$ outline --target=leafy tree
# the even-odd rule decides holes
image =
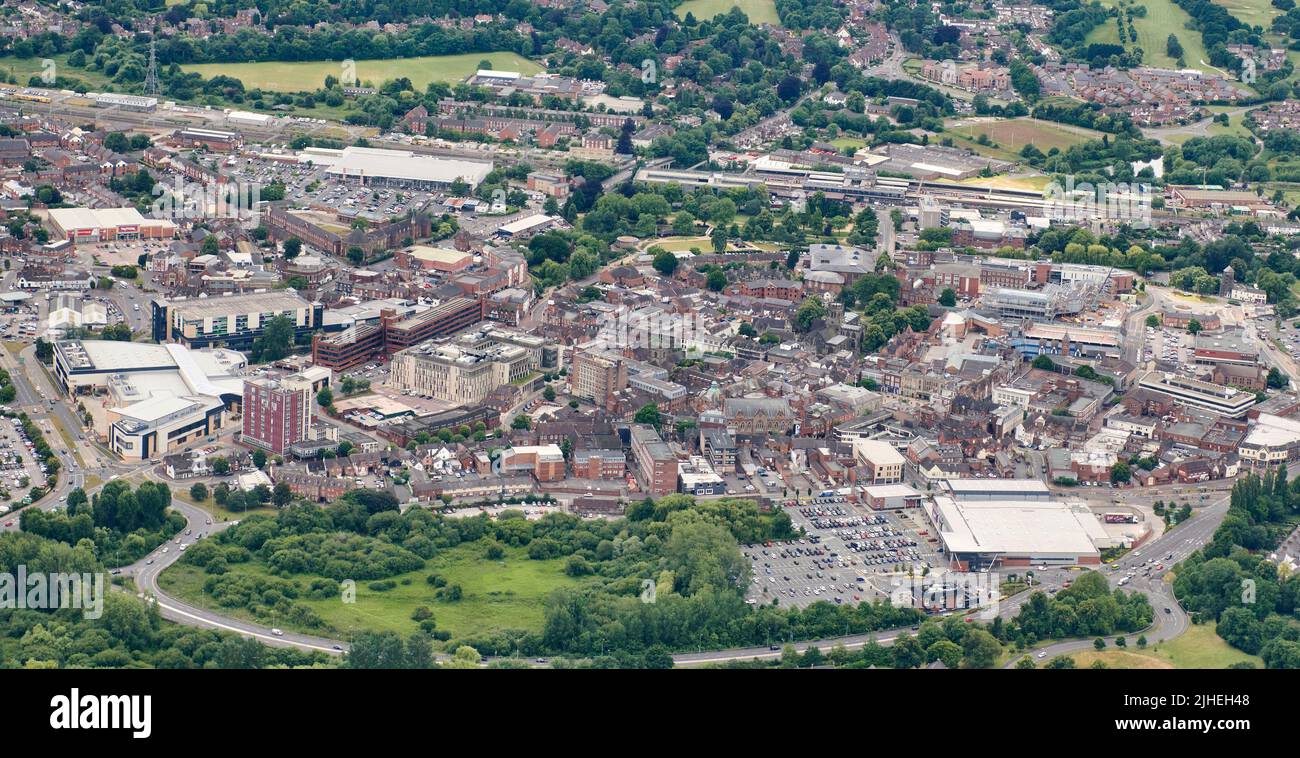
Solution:
[[[982,629],[969,629],[962,643],[965,667],[970,668],[991,668],[1000,656],[1002,651],[1001,644],[988,632]]]
[[[954,290],[950,288],[945,288],[941,293],[938,299],[939,304],[946,307],[954,307],[957,302],[956,294]]]
[[[892,647],[893,667],[903,669],[918,668],[925,661],[925,652],[917,638],[906,632],[902,632],[898,637]]]
[[[670,252],[665,250],[661,250],[655,254],[652,264],[655,269],[661,274],[666,277],[671,277],[678,267],[679,263],[677,256]]]
[[[289,355],[294,343],[295,333],[295,324],[287,315],[279,314],[268,322],[264,331],[255,341],[252,350],[256,362],[272,362],[280,360]]]
[[[827,312],[825,306],[820,297],[811,296],[804,299],[797,310],[795,316],[796,328],[803,333],[809,331],[817,320],[825,318]]]
[[[202,502],[207,500],[209,496],[209,491],[205,484],[201,483],[195,483],[190,489],[190,495],[193,500],[197,502]]]
[[[634,421],[639,424],[647,424],[658,428],[662,423],[662,415],[656,403],[651,403],[639,408],[634,417]]]

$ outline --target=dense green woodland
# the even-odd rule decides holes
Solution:
[[[1277,564],[1267,560],[1268,555],[1300,522],[1300,480],[1288,483],[1284,467],[1260,475],[1248,474],[1237,481],[1232,491],[1228,514],[1210,542],[1177,567],[1174,589],[1181,604],[1200,622],[1215,623],[1218,635],[1234,647],[1262,657],[1267,668],[1300,669],[1300,576],[1280,570]]]
[[[202,630],[163,622],[155,608],[127,593],[109,592],[106,581],[103,614],[95,620],[85,619],[80,608],[51,612],[31,610],[0,610],[0,668],[248,668],[323,665],[330,659],[285,648],[269,648],[229,633]],[[0,571],[14,576],[22,565],[28,574],[107,572],[104,564],[98,560],[90,540],[80,540],[75,546],[20,531],[0,533]]]
[[[183,560],[211,575],[206,590],[218,605],[248,609],[269,622],[277,620],[329,631],[298,598],[337,596],[339,579],[382,579],[413,571],[442,551],[467,543],[523,547],[530,559],[547,560],[566,556],[564,572],[593,579],[579,590],[557,590],[546,602],[543,630],[503,630],[489,637],[451,641],[451,649],[462,645],[497,654],[588,656],[617,649],[628,655],[644,655],[656,648],[727,647],[905,625],[918,619],[916,612],[880,606],[840,607],[824,602],[804,611],[752,607],[743,602],[751,570],[737,545],[792,536],[790,521],[783,512],[759,513],[752,501],[733,499],[697,502],[686,496],[673,496],[632,506],[624,520],[585,520],[555,513],[533,522],[513,511],[498,518],[448,518],[417,508],[398,514],[395,502],[374,493],[352,494],[326,508],[294,504],[273,517],[254,517],[190,549]],[[264,565],[273,576],[268,579],[242,575],[234,582],[223,576],[232,566],[251,561]],[[656,583],[655,603],[641,602],[646,579]],[[440,637],[431,619],[425,629]],[[453,603],[445,586],[439,596]]]
[[[71,545],[78,545],[85,541],[93,545],[97,559],[109,566],[126,565],[142,558],[185,526],[185,518],[178,513],[167,511],[171,501],[171,492],[165,484],[145,482],[133,493],[128,483],[119,480],[111,482],[89,500],[79,487],[69,494],[65,508],[58,511],[47,511],[31,508],[24,510],[21,517],[23,531]]]

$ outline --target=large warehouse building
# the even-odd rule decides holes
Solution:
[[[92,411],[97,432],[115,454],[128,461],[149,460],[187,443],[212,434],[224,426],[232,414],[238,414],[242,406],[244,355],[234,351],[217,349],[192,351],[185,346],[173,344],[159,345],[96,340],[55,342],[54,372],[61,390],[71,396],[104,395],[103,415]]]
[[[135,208],[126,207],[109,209],[71,208],[57,208],[48,210],[48,222],[54,239],[64,239],[77,243],[94,243],[112,240],[171,239],[177,235],[177,225],[170,220],[144,217]]]
[[[316,150],[312,156],[315,163],[329,163],[326,173],[333,178],[349,181],[356,181],[364,185],[429,190],[447,189],[458,180],[463,181],[472,189],[480,185],[493,169],[493,163],[461,160],[418,154],[406,151],[356,147],[348,147],[331,156],[330,151]]]
[[[1100,563],[1100,550],[1111,546],[1115,543],[1091,511],[1079,500],[960,499],[940,494],[925,508],[940,538],[944,554],[956,565],[965,570],[976,570],[993,566],[1070,565],[1096,565]]]

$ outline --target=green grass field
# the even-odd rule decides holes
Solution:
[[[356,75],[360,81],[378,85],[387,80],[405,76],[421,91],[431,82],[460,82],[479,68],[479,62],[485,59],[491,61],[494,70],[517,71],[526,75],[539,73],[544,69],[538,64],[511,52],[493,52],[455,55],[356,61]],[[327,75],[341,76],[340,63],[331,61],[302,62],[221,63],[186,65],[183,70],[201,73],[205,78],[223,74],[241,80],[247,89],[287,92],[312,91],[322,86]]]
[[[829,141],[830,143],[842,151],[848,149],[854,151],[864,148],[868,143],[864,140],[859,138],[847,137],[840,137]]]
[[[1166,143],[1181,145],[1194,137],[1201,136],[1213,137],[1226,135],[1243,137],[1251,140],[1253,136],[1243,123],[1244,115],[1230,115],[1228,127],[1214,122],[1208,122],[1203,134],[1173,129],[1167,131],[1163,130],[1156,132],[1157,138]]]
[[[1251,662],[1258,668],[1263,668],[1262,660],[1257,656],[1250,655],[1232,647],[1217,635],[1213,624],[1191,625],[1187,632],[1171,641],[1154,646],[1152,650],[1160,658],[1179,668],[1222,669],[1239,662]]]
[[[1244,23],[1253,26],[1262,26],[1265,31],[1269,30],[1272,20],[1283,13],[1282,11],[1273,6],[1269,0],[1214,0],[1216,5],[1222,6],[1232,15]]]
[[[204,502],[195,501],[190,495],[189,487],[181,486],[176,486],[172,488],[173,497],[195,506],[209,513],[215,522],[232,521],[240,520],[253,515],[273,515],[277,514],[277,509],[270,506],[257,508],[240,512],[230,511],[215,503],[211,496]],[[209,491],[213,486],[209,484]]]
[[[1101,661],[1110,669],[1224,669],[1235,663],[1249,662],[1263,669],[1262,659],[1237,650],[1218,637],[1213,624],[1191,625],[1184,634],[1173,640],[1143,649],[1137,647],[1136,642],[1141,635],[1127,635],[1127,648],[1121,649],[1112,644],[1102,651],[1088,650],[1070,653],[1078,668],[1087,668],[1097,661]],[[1040,666],[1047,661],[1034,661]]]
[[[1107,668],[1118,669],[1173,669],[1175,666],[1133,646],[1125,650],[1111,648],[1104,651],[1085,651],[1072,654],[1077,668],[1089,668],[1097,661],[1102,661]]]
[[[1133,22],[1138,36],[1137,45],[1145,52],[1144,61],[1147,65],[1177,70],[1177,61],[1166,54],[1167,39],[1170,34],[1176,35],[1184,51],[1184,58],[1188,68],[1193,68],[1208,72],[1215,72],[1214,68],[1208,65],[1208,56],[1203,45],[1200,33],[1187,27],[1192,18],[1170,0],[1142,0],[1141,4],[1147,8],[1147,15],[1142,18],[1135,17]],[[1091,32],[1086,41],[1090,43],[1102,43],[1119,44],[1117,19],[1111,18]],[[1103,7],[1118,7],[1120,0],[1101,0]],[[1234,0],[1240,3],[1262,3],[1267,5],[1268,0]],[[1134,46],[1131,39],[1125,47]]]
[[[684,18],[687,13],[692,13],[697,20],[706,20],[725,13],[733,7],[739,7],[747,16],[752,24],[756,25],[766,23],[775,26],[780,24],[774,0],[688,0],[676,8],[675,14],[680,18]]]
[[[987,134],[991,140],[1003,147],[1017,152],[1027,144],[1033,144],[1045,153],[1053,147],[1063,150],[1092,139],[1101,139],[1102,133],[1093,130],[1056,124],[1031,118],[1014,119],[945,127],[947,131],[974,139],[982,133]]]
[[[670,252],[688,252],[693,248],[697,248],[706,253],[712,253],[712,243],[709,237],[665,237],[655,241],[653,245],[660,247]]]
[[[399,586],[384,593],[368,589],[369,582],[357,582],[355,603],[346,604],[338,600],[301,600],[344,637],[363,630],[390,630],[406,635],[419,629],[411,614],[417,606],[427,606],[433,613],[437,628],[451,632],[453,638],[504,629],[541,630],[544,622],[543,606],[546,596],[559,587],[579,587],[584,581],[563,574],[564,559],[538,561],[528,559],[524,548],[507,548],[505,559],[493,562],[482,558],[482,546],[475,544],[456,547],[431,559],[423,569],[392,577]],[[201,589],[208,575],[193,567],[177,562],[160,576],[160,584],[166,591],[196,605],[216,607]],[[425,581],[429,574],[436,574],[463,588],[463,599],[453,603],[436,600],[434,587]],[[246,564],[231,566],[231,573],[266,574],[262,566]],[[254,621],[251,615],[238,610],[222,609],[223,613]],[[297,574],[294,578],[305,584],[318,577]]]
[[[56,64],[56,74],[81,80],[91,87],[97,89],[102,89],[109,84],[110,79],[100,72],[77,68],[67,64],[67,54],[49,56]],[[0,59],[0,71],[14,74],[20,84],[24,86],[28,85],[30,78],[43,73],[42,58],[34,58],[14,59],[10,58]]]
[[[985,156],[1009,160],[1019,160],[1019,152],[1026,144],[1033,144],[1045,154],[1054,147],[1063,151],[1074,145],[1093,139],[1100,139],[1102,133],[1082,128],[1065,126],[1030,118],[969,122],[965,119],[954,121],[945,126],[945,135],[952,137],[958,146],[969,148]],[[983,133],[997,146],[979,144],[976,140]]]

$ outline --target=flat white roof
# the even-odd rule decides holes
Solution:
[[[146,423],[152,423],[171,414],[186,410],[198,404],[193,400],[166,395],[149,398],[125,407],[115,409],[120,415]]]
[[[97,209],[85,208],[57,208],[48,210],[49,217],[63,230],[114,228],[125,226],[176,226],[169,220],[143,217],[135,207]]]
[[[477,187],[493,169],[493,163],[461,160],[418,154],[406,151],[353,147],[344,149],[336,162],[326,170],[329,174],[365,177],[369,176],[417,181],[428,181],[449,184],[460,178],[472,187]]]
[[[271,121],[271,116],[247,111],[233,111],[228,114],[230,119],[261,123],[265,123]]]
[[[95,369],[101,371],[127,372],[146,369],[174,368],[176,363],[164,345],[127,342],[98,340],[84,340],[79,343]]]
[[[901,465],[905,463],[903,456],[888,442],[878,440],[858,439],[853,442],[855,455],[865,460],[869,460],[875,465]]]
[[[1106,538],[1105,532],[1094,515],[1080,504],[1052,501],[996,500],[980,501],[958,501],[946,496],[937,496],[934,503],[941,520],[940,534],[949,551],[963,553],[998,554],[1009,556],[1062,557],[1097,555],[1099,551],[1094,540]]]
[[[886,485],[875,485],[863,487],[863,492],[872,497],[890,498],[891,497],[905,497],[920,496],[920,492],[910,486],[903,484],[890,484]]]
[[[554,217],[544,214],[533,214],[504,225],[499,228],[499,230],[510,234],[514,234],[553,221]]]
[[[1243,440],[1243,444],[1266,446],[1274,446],[1283,445],[1300,440],[1300,421],[1271,414],[1261,413],[1249,430],[1246,436]]]
[[[959,176],[963,171],[949,167],[919,162],[913,162],[912,167],[918,169],[951,176]]]
[[[445,248],[419,245],[411,247],[409,255],[419,260],[446,263],[455,263],[472,257],[472,253]]]

